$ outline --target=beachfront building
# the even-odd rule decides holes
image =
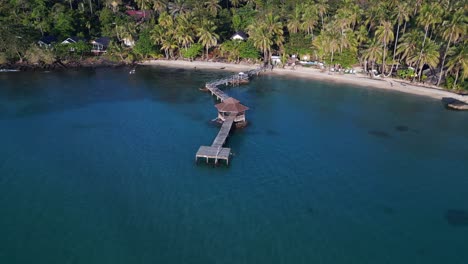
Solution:
[[[238,31],[230,38],[233,40],[238,40],[243,41],[248,39],[248,37],[246,33],[242,31]]]
[[[227,117],[231,115],[235,115],[234,123],[238,123],[242,125],[246,123],[245,112],[249,109],[247,106],[243,105],[237,100],[231,97],[229,97],[222,102],[215,105],[215,106],[218,110],[218,118],[219,120],[224,122]]]
[[[85,40],[81,38],[76,36],[71,36],[73,37],[68,37],[68,38],[61,42],[61,44],[72,44],[76,43],[80,41],[84,41]]]
[[[105,53],[110,42],[110,39],[107,37],[101,37],[91,42],[92,46],[91,52],[97,54]]]
[[[37,42],[41,48],[45,48],[47,49],[52,48],[53,43],[57,42],[57,38],[54,36],[49,36],[51,35],[43,37]]]
[[[77,43],[80,41],[85,41],[85,39],[75,36],[71,36],[73,37],[70,37],[61,42],[62,45],[76,44]],[[70,52],[74,52],[75,51],[75,47],[72,45],[69,50]]]

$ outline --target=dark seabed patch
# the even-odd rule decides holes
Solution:
[[[395,213],[395,209],[389,206],[383,206],[382,209],[385,214],[392,215]]]
[[[317,210],[311,207],[307,208],[306,212],[310,215],[316,215],[317,214]]]
[[[279,132],[276,131],[271,129],[267,129],[266,132],[267,135],[270,136],[275,136],[279,135]]]
[[[110,126],[112,125],[109,123],[101,123],[97,122],[99,123],[73,123],[69,126],[74,129],[91,129],[100,128]]]
[[[468,226],[468,211],[466,210],[450,209],[452,210],[447,210],[445,214],[446,221],[451,225],[454,226]]]
[[[391,138],[391,135],[384,131],[376,130],[375,130],[368,131],[369,134],[380,138]]]
[[[427,251],[427,250],[423,248],[420,248],[416,250],[417,254],[421,256],[422,256],[426,255]]]
[[[395,126],[395,130],[399,131],[400,132],[405,132],[409,130],[409,127],[404,125],[397,125],[399,126]]]

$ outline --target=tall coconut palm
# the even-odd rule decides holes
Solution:
[[[297,33],[300,27],[301,27],[302,13],[302,9],[300,5],[297,5],[294,9],[288,16],[287,28],[290,34],[291,33]]]
[[[391,76],[396,61],[395,60],[397,52],[396,53],[399,39],[400,31],[401,26],[404,25],[403,29],[406,29],[406,25],[410,18],[411,9],[408,3],[406,2],[403,2],[399,3],[394,3],[392,6],[396,7],[395,12],[394,19],[396,20],[397,24],[396,36],[393,51],[392,65],[390,69],[389,74],[386,76]],[[398,63],[396,68],[398,68]]]
[[[150,0],[135,0],[135,1],[137,5],[141,10],[145,10],[149,9],[152,5],[152,1]]]
[[[421,60],[422,53],[425,47],[427,37],[429,30],[432,26],[441,22],[442,18],[443,10],[440,5],[439,3],[435,2],[434,3],[428,4],[424,4],[421,9],[420,13],[417,19],[418,24],[424,27],[425,32],[422,44],[418,61],[416,64],[420,65],[419,60]],[[421,68],[419,72],[423,72]],[[419,78],[421,77],[420,75]]]
[[[170,12],[171,15],[175,16],[179,14],[187,13],[189,10],[189,4],[184,0],[176,0],[173,2],[169,2],[168,4],[168,8]]]
[[[203,20],[202,25],[202,27],[197,28],[196,31],[197,31],[198,43],[202,44],[205,48],[206,52],[205,57],[207,60],[209,52],[209,48],[210,48],[217,45],[217,42],[219,38],[219,36],[215,33],[216,27],[213,21],[209,20]]]
[[[317,38],[312,43],[314,47],[322,52],[327,55],[330,55],[330,64],[332,64],[334,59],[334,54],[338,51],[339,51],[341,46],[340,39],[340,35],[338,31],[331,25],[326,25],[325,28]]]
[[[415,29],[404,34],[397,48],[397,53],[406,64],[412,66],[415,64],[412,64],[410,58],[413,58],[418,55],[418,53],[421,47],[421,39],[423,38],[423,34],[420,30]]]
[[[381,42],[383,46],[382,65],[382,74],[385,74],[386,58],[387,47],[388,43],[394,40],[393,27],[392,23],[388,21],[382,21],[380,25],[380,26],[377,27],[375,34],[376,39],[380,42]]]
[[[191,15],[187,14],[182,14],[184,15],[179,15],[176,19],[176,27],[174,33],[175,37],[178,41],[179,45],[186,49],[192,44],[194,43],[194,34],[192,25],[191,21],[192,19]]]
[[[221,6],[219,4],[219,0],[206,0],[204,3],[205,6],[211,14],[211,15],[216,16],[217,16],[218,13],[220,9],[221,11]]]
[[[259,49],[263,54],[264,60],[264,64],[269,63],[269,58],[271,54],[271,47],[273,44],[273,32],[269,31],[265,23],[261,23],[257,25],[253,24],[249,25],[248,29],[248,33],[255,47]]]
[[[167,11],[168,3],[168,1],[166,0],[153,0],[153,4],[152,6],[153,10],[154,10],[159,14],[163,13],[163,12]]]
[[[408,59],[412,62],[415,63],[416,67],[419,69],[418,76],[419,81],[421,81],[421,78],[424,65],[428,65],[431,69],[435,68],[438,64],[440,55],[439,50],[439,46],[433,41],[429,39],[426,42],[426,43],[419,54],[419,56],[411,57]]]
[[[317,12],[321,19],[321,23],[323,29],[324,26],[324,17],[327,13],[329,8],[328,1],[326,0],[318,0],[316,4]]]
[[[360,46],[367,42],[369,39],[368,32],[365,26],[366,25],[361,25],[355,32],[354,30],[355,37],[359,45]]]
[[[382,55],[382,51],[380,43],[375,39],[373,39],[369,44],[362,54],[363,59],[365,62],[365,69],[367,72],[367,66],[368,60],[371,64],[371,77],[375,76],[374,75],[374,67],[376,62],[381,59]]]
[[[447,69],[448,72],[451,72],[455,74],[455,78],[452,89],[456,88],[460,73],[461,72],[462,72],[461,77],[464,79],[468,78],[468,43],[466,42],[462,43],[457,47],[452,48],[449,52],[449,59],[447,63],[448,68]]]
[[[239,7],[242,2],[245,2],[242,0],[230,0],[231,5],[234,7]]]
[[[443,67],[445,66],[445,62],[451,43],[458,41],[467,31],[466,21],[465,23],[466,18],[462,9],[458,9],[450,18],[449,20],[443,22],[444,27],[443,37],[447,42],[446,50],[445,50],[443,58],[441,65],[438,79],[437,84],[438,85],[440,84],[443,73]]]
[[[316,6],[311,4],[307,4],[302,7],[304,7],[304,11],[302,17],[302,22],[301,26],[302,30],[306,32],[308,34],[313,36],[313,31],[317,23],[318,16]]]
[[[386,11],[390,8],[388,8],[388,3],[385,2],[372,4],[368,10],[366,10],[367,19],[365,20],[365,24],[368,25],[369,32],[377,27],[381,22],[381,21],[385,21],[389,19],[389,13]]]

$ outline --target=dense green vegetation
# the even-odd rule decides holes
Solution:
[[[54,35],[61,41],[71,36],[79,36],[88,40],[103,36],[111,37],[112,42],[105,56],[126,61],[153,57],[180,58],[193,59],[197,57],[204,59],[220,58],[232,61],[263,59],[267,64],[271,55],[289,56],[293,54],[324,62],[329,65],[338,64],[345,67],[360,63],[366,71],[377,72],[386,76],[399,76],[417,81],[430,81],[439,85],[443,83],[450,89],[468,89],[467,24],[468,5],[464,1],[450,0],[399,0],[221,0],[132,0],[5,0],[0,2],[0,63],[11,61],[45,62],[86,56],[84,43],[77,47],[78,52],[71,54],[62,48],[43,50],[34,45],[41,36]],[[229,40],[233,33],[239,30],[246,32],[250,40],[243,42]],[[130,16],[125,12],[131,9],[153,11],[141,17]],[[124,39],[137,42],[134,47],[125,47]]]

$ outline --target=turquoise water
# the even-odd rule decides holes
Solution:
[[[468,263],[468,113],[448,111],[436,100],[404,94],[308,80],[266,76],[257,78],[247,86],[227,88],[227,92],[251,108],[248,113],[249,127],[233,132],[227,143],[234,153],[229,167],[195,164],[194,155],[200,145],[211,144],[219,128],[210,122],[216,115],[213,98],[198,90],[205,82],[229,74],[222,71],[204,71],[142,67],[133,75],[128,75],[128,69],[104,69],[85,71],[21,73],[0,73],[0,263],[349,263]]]

